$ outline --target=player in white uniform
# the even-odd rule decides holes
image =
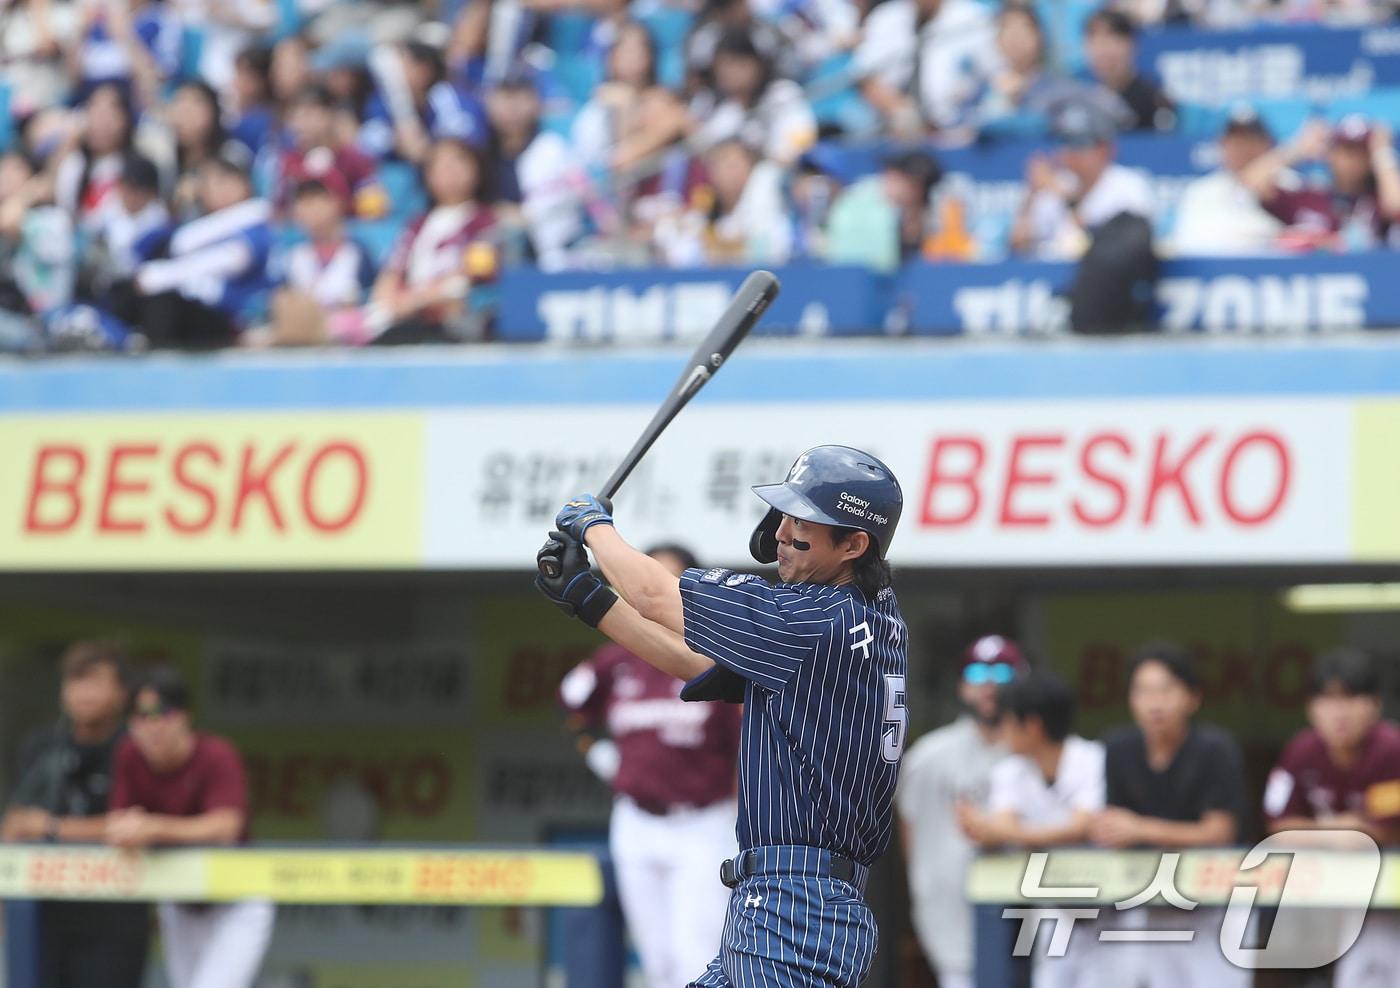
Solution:
[[[968,868],[978,849],[958,827],[957,805],[965,802],[977,807],[986,806],[992,766],[1007,753],[997,742],[997,689],[1028,667],[1018,644],[996,634],[977,639],[965,652],[957,695],[966,711],[957,720],[922,737],[905,755],[896,797],[902,841],[909,868],[909,883],[915,931],[926,958],[937,974],[940,988],[972,988],[974,955],[973,909],[964,896]]]

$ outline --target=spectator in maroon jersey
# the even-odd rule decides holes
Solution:
[[[1288,743],[1269,777],[1264,796],[1264,811],[1268,831],[1358,831],[1368,835],[1384,848],[1400,845],[1400,725],[1382,718],[1381,683],[1376,659],[1360,649],[1342,648],[1319,655],[1313,666],[1306,712],[1310,725]],[[1358,939],[1336,964],[1335,984],[1344,986],[1392,983],[1395,957],[1400,956],[1400,916],[1391,912],[1371,911]],[[1315,839],[1325,845],[1329,835],[1319,832]]]
[[[619,646],[609,644],[571,671],[563,681],[559,694],[588,766],[616,793],[609,840],[625,917],[641,958],[648,988],[671,988],[684,983],[718,948],[730,891],[719,882],[712,860],[736,852],[735,764],[737,760],[740,709],[729,704],[686,704],[679,697],[683,682],[657,670]],[[679,546],[659,546],[648,553],[678,575],[697,564],[691,552]]]
[[[1386,243],[1400,214],[1400,168],[1390,128],[1353,113],[1332,128],[1318,119],[1307,123],[1290,142],[1256,159],[1240,176],[1246,185],[1258,196],[1264,208],[1288,226],[1286,240],[1295,246],[1368,250]],[[1291,170],[1294,166],[1324,160],[1330,177],[1323,185],[1308,183]]]
[[[341,141],[337,134],[335,99],[327,88],[319,84],[312,84],[303,88],[292,101],[288,111],[288,131],[291,141],[281,160],[278,192],[275,198],[280,211],[290,211],[294,191],[304,182],[317,181],[339,200],[346,215],[370,219],[376,218],[383,213],[383,194],[373,195],[376,190],[377,163],[352,144]]]
[[[245,841],[248,833],[248,790],[242,758],[226,739],[196,731],[190,720],[188,690],[180,674],[169,666],[148,669],[136,692],[128,736],[115,751],[110,807],[105,832],[106,843],[130,850],[176,845],[227,845]],[[217,904],[159,903],[158,910],[168,976],[172,988],[246,988],[253,985],[272,931],[274,911],[270,902],[249,901]]]
[[[473,285],[494,279],[497,273],[496,220],[493,209],[480,197],[484,174],[480,154],[464,141],[449,137],[435,141],[424,164],[425,183],[432,205],[428,212],[410,224],[374,286],[367,319],[372,332],[387,326],[374,342],[383,345],[449,341],[485,330],[474,325]]]

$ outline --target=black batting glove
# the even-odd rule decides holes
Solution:
[[[591,569],[587,553],[582,543],[561,532],[551,531],[550,536],[537,555],[536,588],[565,613],[595,627],[617,601],[617,596]],[[547,577],[546,572],[559,574]]]

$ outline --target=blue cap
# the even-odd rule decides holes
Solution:
[[[750,553],[761,563],[771,563],[777,559],[776,531],[783,515],[823,524],[860,529],[871,535],[878,547],[880,556],[886,555],[902,510],[902,493],[899,483],[887,466],[877,458],[861,450],[839,445],[823,445],[805,451],[793,465],[783,483],[753,486],[754,493],[772,507],[751,536]]]

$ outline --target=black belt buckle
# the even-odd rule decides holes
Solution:
[[[721,863],[720,873],[721,881],[724,886],[731,889],[736,887],[739,883],[739,878],[735,868],[733,859],[726,859]]]

